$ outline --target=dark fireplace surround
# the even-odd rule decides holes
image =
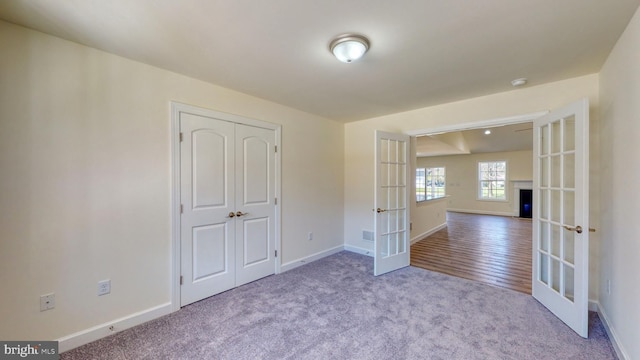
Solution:
[[[532,189],[519,189],[519,217],[524,218],[532,218]]]

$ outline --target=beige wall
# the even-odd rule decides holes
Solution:
[[[445,198],[419,202],[413,201],[410,215],[411,219],[412,227],[410,234],[412,243],[423,239],[438,230],[446,226],[447,199]]]
[[[344,132],[342,124],[43,34],[6,23],[0,22],[0,177],[0,207],[4,210],[0,220],[0,282],[3,288],[0,300],[0,340],[55,339],[170,302],[170,252],[171,248],[170,209],[170,100],[270,122],[282,125],[282,263],[288,263],[322,251],[343,245]],[[39,296],[50,292],[56,293],[56,309],[39,313]],[[100,297],[96,295],[98,281],[107,278],[112,282],[112,294]],[[306,240],[309,231],[314,232],[314,241]]]
[[[518,214],[514,212],[514,195],[513,180],[523,180],[532,181],[533,166],[532,161],[532,151],[516,151],[512,152],[503,152],[463,155],[439,156],[418,158],[417,167],[445,167],[447,200],[448,210],[509,216]],[[477,165],[481,161],[507,161],[507,201],[494,201],[478,200]]]
[[[640,223],[638,217],[640,213],[640,196],[638,196],[638,186],[640,182],[640,160],[638,146],[640,135],[640,9],[633,18],[604,65],[600,74],[601,164],[602,182],[601,191],[601,222],[599,226],[602,242],[601,252],[599,300],[604,313],[627,359],[640,359]],[[611,282],[609,294],[607,287],[608,280]]]
[[[373,251],[372,242],[362,240],[361,229],[372,229],[374,216],[371,210],[374,206],[373,200],[374,188],[373,180],[374,170],[374,142],[376,129],[393,132],[415,133],[416,130],[428,130],[534,113],[541,111],[555,109],[582,98],[589,98],[591,129],[597,129],[598,89],[598,74],[585,76],[481,97],[345,124],[345,210],[344,237],[346,246],[364,251]],[[599,213],[598,144],[598,133],[594,130],[591,137],[591,180],[590,187],[591,203],[590,212],[592,223],[597,226],[597,218]],[[599,233],[592,234],[590,246],[590,299],[597,299],[598,279],[598,263]]]

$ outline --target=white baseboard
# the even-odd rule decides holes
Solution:
[[[334,254],[344,250],[344,246],[340,245],[311,255],[299,259],[282,264],[280,269],[280,273],[293,269],[306,264],[320,259]]]
[[[373,250],[369,250],[362,248],[350,245],[344,245],[344,250],[372,257],[374,256],[374,252]]]
[[[429,236],[438,231],[447,227],[447,225],[446,220],[445,222],[427,231],[412,238],[410,244],[412,245],[417,242]]]
[[[518,216],[518,214],[514,214],[513,212],[503,212],[487,211],[473,210],[461,209],[457,209],[447,208],[447,211],[450,212],[466,213],[477,214],[487,215],[506,216],[510,217],[514,216]]]
[[[64,352],[89,343],[111,335],[115,333],[144,323],[168,314],[172,312],[172,307],[171,303],[167,303],[155,307],[132,314],[76,333],[57,339],[59,343],[59,352]]]
[[[614,329],[611,325],[609,318],[602,307],[598,302],[594,302],[597,308],[597,312],[601,320],[614,349],[617,355],[620,360],[631,360],[628,354],[620,342],[619,337]]]

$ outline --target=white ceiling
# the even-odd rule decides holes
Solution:
[[[345,122],[359,120],[512,89],[510,83],[513,78],[528,77],[532,85],[564,79],[597,72],[638,6],[640,0],[428,0],[268,0],[1,0],[0,18],[86,45],[325,117]],[[372,48],[361,61],[350,64],[339,63],[329,52],[328,45],[333,37],[348,32],[356,32],[368,36]]]
[[[533,146],[533,134],[532,123],[523,123],[519,124],[451,132],[442,134],[421,136],[417,137],[416,150],[416,155],[420,157],[453,155],[513,151],[532,150]],[[484,133],[487,129],[492,132],[488,135]]]

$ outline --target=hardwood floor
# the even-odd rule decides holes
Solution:
[[[447,212],[447,227],[418,242],[411,246],[411,265],[467,279],[474,280],[531,294],[531,278],[532,224],[529,219],[525,219],[497,216]]]

